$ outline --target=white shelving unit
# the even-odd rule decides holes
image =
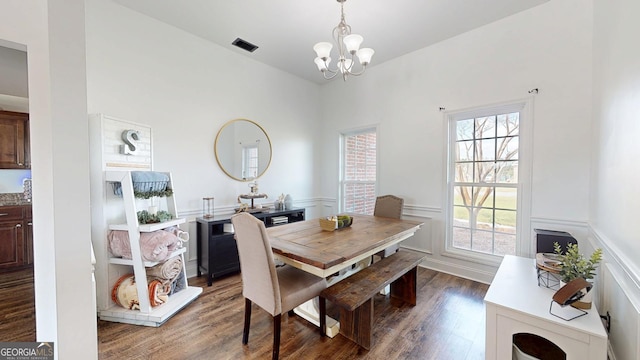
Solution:
[[[150,232],[176,226],[186,222],[184,218],[177,218],[176,204],[173,195],[166,197],[166,211],[172,214],[174,219],[161,223],[139,225],[137,216],[136,201],[134,194],[134,187],[130,171],[105,171],[105,182],[110,183],[120,183],[122,198],[113,201],[121,201],[127,223],[121,224],[108,224],[108,230],[122,230],[128,232],[131,250],[132,259],[109,257],[107,267],[112,268],[108,272],[109,294],[114,284],[123,273],[130,273],[133,267],[140,309],[134,311],[120,306],[111,301],[111,305],[99,311],[100,319],[104,320],[156,327],[161,325],[173,315],[198,297],[202,292],[202,288],[188,286],[186,276],[184,256],[186,249],[181,248],[173,252],[169,258],[181,256],[184,276],[176,281],[184,281],[182,290],[169,296],[169,300],[165,303],[155,307],[150,306],[146,268],[159,264],[158,262],[143,261],[139,240],[141,232]],[[166,172],[169,178],[168,186],[172,187],[171,174]]]

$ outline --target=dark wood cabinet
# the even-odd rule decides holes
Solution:
[[[24,267],[33,263],[33,246],[31,226],[31,206],[2,206],[0,209],[0,270],[11,270]]]
[[[30,151],[29,128],[29,115],[25,113],[12,112],[8,111],[0,111],[0,169],[30,169]]]
[[[33,264],[33,227],[32,212],[32,208],[33,207],[29,206],[24,208],[25,215],[24,218],[24,223],[23,228],[24,226],[25,246],[25,259],[24,261],[27,266]]]
[[[199,278],[204,272],[207,276],[207,283],[211,287],[213,279],[226,275],[239,272],[240,268],[237,247],[233,232],[228,231],[231,223],[230,216],[219,218],[197,218],[197,263],[198,265],[197,274]],[[252,214],[256,217],[264,222],[266,227],[270,227],[293,222],[301,221],[305,219],[305,209],[292,209],[288,210],[269,210],[262,212]]]

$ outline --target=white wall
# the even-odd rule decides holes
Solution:
[[[494,268],[443,257],[445,196],[444,191],[446,142],[442,107],[449,111],[526,98],[530,89],[539,88],[539,93],[534,100],[533,137],[534,141],[531,215],[538,220],[551,219],[562,222],[586,224],[588,213],[589,160],[590,156],[590,118],[591,78],[592,5],[581,0],[553,1],[369,69],[364,76],[346,82],[336,81],[322,87],[323,104],[332,104],[323,111],[323,162],[322,193],[330,199],[336,199],[338,187],[337,144],[338,130],[358,127],[370,124],[379,124],[379,194],[396,194],[405,198],[406,214],[432,218],[431,227],[418,234],[427,251],[434,254],[428,258],[430,266],[488,282],[493,276]]]
[[[23,51],[1,46],[0,42],[0,74],[3,74],[0,78],[0,94],[14,96],[23,98],[28,96],[27,75],[27,53]]]
[[[606,268],[599,273],[606,281],[599,294],[604,300],[601,312],[610,312],[612,319],[611,344],[617,359],[640,359],[640,248],[637,223],[640,214],[638,204],[640,200],[640,168],[637,163],[640,156],[640,123],[637,118],[640,111],[640,48],[635,45],[640,28],[637,17],[640,12],[640,2],[633,0],[620,0],[606,1],[594,0],[594,47],[593,51],[594,67],[594,117],[592,175],[590,210],[590,234],[595,246],[604,247]]]
[[[295,199],[304,200],[316,196],[313,186],[313,134],[319,123],[318,89],[316,85],[234,53],[189,34],[110,2],[100,1],[87,1],[87,67],[89,113],[97,112],[150,125],[153,129],[155,169],[172,172],[178,191],[176,195],[179,211],[202,211],[202,196],[216,197],[216,207],[234,205],[237,195],[249,192],[247,184],[229,179],[216,164],[213,147],[216,134],[225,122],[237,118],[246,118],[258,122],[269,135],[273,144],[273,160],[270,168],[260,180],[260,189],[273,197],[283,192],[290,193]]]
[[[70,359],[81,357],[87,359],[97,359],[97,327],[92,298],[90,236],[88,164],[88,146],[86,116],[86,84],[84,60],[84,2],[76,0],[45,1],[37,0],[13,0],[0,2],[0,38],[26,46],[28,53],[28,70],[33,178],[34,254],[34,267],[37,341],[54,341],[57,358]]]
[[[227,121],[237,118],[251,119],[263,127],[272,141],[273,155],[270,167],[259,180],[259,191],[270,196],[265,202],[271,203],[282,193],[292,195],[295,206],[307,207],[307,217],[313,217],[318,193],[315,187],[315,134],[320,125],[319,89],[317,85],[257,62],[109,1],[88,0],[87,5],[87,72],[89,113],[99,113],[148,125],[153,129],[154,170],[172,172],[178,209],[181,216],[193,217],[202,215],[203,197],[215,197],[216,213],[230,212],[236,207],[238,195],[249,192],[248,183],[232,180],[218,167],[214,152],[214,142],[217,133]],[[195,275],[195,226],[192,222],[189,227],[193,241],[189,243],[190,275]]]
[[[23,184],[23,180],[31,177],[31,170],[0,170],[0,193],[21,193],[24,189]]]
[[[638,237],[637,220],[640,214],[637,204],[640,199],[640,167],[637,162],[640,157],[640,148],[638,141],[640,134],[640,122],[637,117],[640,112],[640,48],[629,45],[640,31],[640,25],[632,15],[640,10],[640,2],[628,0],[617,0],[605,6],[602,2],[596,1],[597,10],[594,55],[595,62],[594,73],[595,82],[594,131],[594,145],[597,149],[593,163],[593,181],[591,203],[591,227],[609,241],[619,255],[628,260],[635,275],[640,279],[640,244]]]

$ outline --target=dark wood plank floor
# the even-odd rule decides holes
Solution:
[[[0,273],[0,341],[5,342],[36,341],[35,324],[35,298],[33,280],[33,268],[27,269]]]
[[[332,339],[327,337],[320,338],[315,327],[299,317],[283,315],[281,346],[281,359],[456,359],[484,359],[484,307],[482,299],[488,289],[487,285],[426,269],[420,268],[418,272],[418,305],[395,307],[387,296],[376,295],[374,309],[376,316],[373,333],[374,345],[368,352],[339,335]],[[159,328],[154,328],[102,321],[98,321],[99,360],[122,359],[270,359],[272,339],[272,323],[271,316],[254,305],[249,343],[246,347],[241,344],[244,303],[239,274],[216,280],[211,287],[207,287],[205,277],[189,279],[191,285],[204,287],[203,294]],[[28,312],[33,310],[33,303],[27,305],[24,298],[9,306],[3,304],[12,296],[0,288],[0,314],[2,321],[0,328],[0,341],[34,341],[34,318]],[[11,312],[16,310],[21,316]],[[334,316],[335,311],[328,309]]]

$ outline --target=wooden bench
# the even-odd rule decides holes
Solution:
[[[373,315],[373,297],[390,283],[390,296],[412,305],[416,305],[417,265],[424,259],[425,255],[413,251],[401,250],[396,253],[383,259],[329,287],[321,292],[319,302],[321,313],[325,313],[326,299],[340,308],[340,333],[366,349],[370,349],[372,343]],[[324,333],[326,325],[324,315],[320,319],[320,330]]]

